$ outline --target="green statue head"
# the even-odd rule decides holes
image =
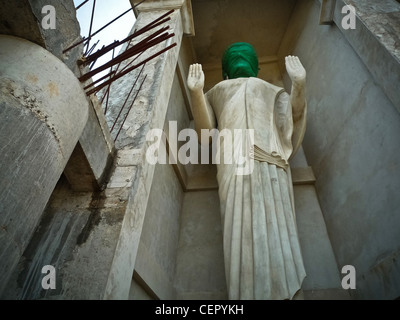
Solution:
[[[225,51],[222,60],[222,71],[223,79],[233,79],[243,77],[256,77],[258,73],[258,60],[256,52],[254,48],[250,44],[243,42],[238,42],[230,45]]]

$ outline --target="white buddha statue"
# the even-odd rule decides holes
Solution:
[[[220,140],[219,150],[221,163],[217,165],[217,174],[223,229],[223,245],[226,277],[229,299],[292,299],[299,290],[306,275],[298,237],[289,160],[301,144],[305,132],[306,112],[305,86],[306,82],[306,71],[296,56],[286,56],[286,70],[292,82],[291,94],[286,93],[284,89],[257,78],[258,70],[258,60],[254,48],[249,44],[240,42],[230,46],[225,52],[222,62],[224,80],[204,94],[204,75],[201,64],[194,64],[190,66],[187,82],[191,97],[195,127],[200,138],[202,129],[217,130],[254,129],[254,138],[249,155],[255,163],[250,174],[237,175],[237,163],[224,163],[224,139]],[[209,144],[209,139],[200,143]]]

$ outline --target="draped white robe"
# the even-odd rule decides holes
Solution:
[[[224,163],[224,139],[220,140],[219,153],[221,163],[217,165],[217,173],[223,230],[223,240],[226,277],[229,299],[291,299],[300,288],[306,275],[302,258],[297,231],[291,176],[288,161],[293,152],[292,137],[296,138],[296,150],[304,134],[305,111],[301,121],[294,126],[289,96],[283,89],[257,78],[250,77],[222,81],[207,92],[206,98],[214,110],[217,119],[219,131],[226,129],[254,129],[254,142],[251,155],[254,160],[253,172],[248,175],[237,175],[237,164]],[[293,136],[294,128],[299,129]]]

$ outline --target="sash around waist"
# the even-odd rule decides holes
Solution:
[[[250,151],[250,157],[254,159],[255,160],[262,162],[266,162],[270,164],[273,164],[285,170],[286,171],[287,170],[289,166],[288,162],[284,159],[278,154],[274,152],[272,152],[272,154],[267,153],[267,152],[260,148],[256,145],[253,145],[253,150]]]

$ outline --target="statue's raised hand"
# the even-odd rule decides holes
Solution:
[[[285,58],[286,69],[289,76],[292,81],[292,82],[299,83],[304,83],[306,78],[306,71],[302,64],[297,56],[290,56],[290,55]]]
[[[204,86],[204,82],[205,78],[204,73],[202,70],[202,68],[201,64],[191,64],[189,68],[189,72],[188,76],[187,81],[188,88],[192,91],[199,91],[203,90]]]

